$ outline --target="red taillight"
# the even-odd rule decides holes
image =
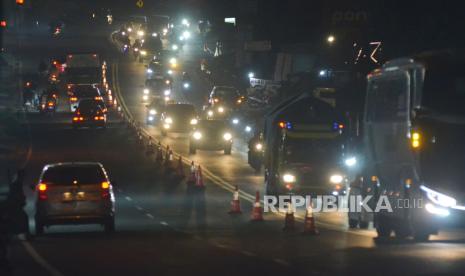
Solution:
[[[101,100],[104,99],[100,96],[97,96],[93,99],[97,100]]]
[[[74,102],[77,101],[77,97],[72,97],[71,96],[70,101]]]
[[[105,181],[101,183],[101,194],[102,198],[109,198],[110,196],[110,183]]]
[[[39,200],[45,200],[47,199],[47,195],[46,193],[47,189],[47,185],[43,183],[40,183],[37,188],[39,192],[38,196],[39,198]]]
[[[54,103],[52,102],[48,102],[48,106],[52,107],[53,105],[54,107]]]

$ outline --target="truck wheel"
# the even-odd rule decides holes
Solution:
[[[353,228],[351,229],[357,228],[357,227],[359,223],[359,221],[355,219],[349,219],[349,228]]]
[[[43,235],[44,233],[44,227],[41,221],[39,220],[41,219],[35,218],[35,234],[38,235]]]
[[[392,226],[390,218],[386,218],[388,217],[382,215],[378,215],[377,226],[376,228],[377,232],[379,238],[383,238],[390,237],[392,230]]]
[[[114,217],[112,217],[107,219],[104,225],[104,231],[107,233],[114,233],[115,229],[115,222]]]
[[[224,154],[226,155],[230,155],[231,153],[231,146],[228,147],[224,149]]]

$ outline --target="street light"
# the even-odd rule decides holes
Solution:
[[[327,42],[331,44],[335,41],[335,37],[333,35],[329,35],[327,38]]]

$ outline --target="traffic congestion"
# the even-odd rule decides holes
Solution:
[[[465,92],[463,39],[456,34],[465,22],[454,4],[409,3],[402,7],[385,7],[392,20],[384,20],[381,3],[330,1],[327,7],[302,1],[97,1],[66,1],[48,6],[26,0],[3,4],[1,46],[2,87],[0,93],[0,275],[147,275],[159,274],[329,275],[461,275],[465,269],[464,232],[465,189],[461,182],[465,177],[465,133],[464,114]]]

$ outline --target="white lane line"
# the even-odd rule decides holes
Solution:
[[[50,275],[57,276],[63,276],[63,274],[47,262],[34,248],[30,243],[26,241],[21,241],[22,244],[26,250],[38,264],[46,270]]]
[[[258,256],[254,253],[249,251],[243,250],[240,252],[244,255],[251,257]]]
[[[141,207],[137,205],[136,204],[135,208],[140,211],[141,211],[145,210]]]
[[[230,247],[226,245],[216,242],[213,244],[217,247],[225,249],[229,249]]]
[[[149,218],[152,219],[154,219],[154,216],[149,213],[144,214]]]
[[[286,266],[290,266],[290,263],[282,259],[276,258],[274,259],[273,260],[273,261],[279,264]]]
[[[132,201],[132,198],[128,196],[127,196],[124,198],[128,201]]]
[[[160,224],[164,226],[168,226],[168,223],[165,221],[161,221]]]

